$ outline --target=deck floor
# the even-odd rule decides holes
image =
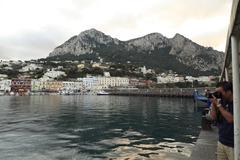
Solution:
[[[214,127],[212,130],[213,131],[205,131],[203,130],[201,131],[198,139],[190,157],[189,160],[216,160],[216,155],[217,145],[218,137],[217,128]]]

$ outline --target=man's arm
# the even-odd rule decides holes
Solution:
[[[211,106],[210,114],[212,119],[212,120],[216,120],[216,118],[217,116],[215,107],[212,105]]]
[[[212,103],[211,102],[211,107],[210,114],[213,120],[216,120],[217,118],[217,114],[216,110],[218,102],[216,98],[217,97],[212,97],[214,98],[210,99]]]
[[[218,106],[220,113],[221,111],[222,116],[226,119],[228,123],[233,123],[233,116],[230,112],[226,111],[222,105],[219,107]]]
[[[212,119],[213,119],[215,120],[217,116],[216,111],[217,107],[221,113],[222,116],[226,119],[228,123],[233,123],[233,116],[230,112],[226,111],[222,105],[219,106],[221,107],[218,107],[219,103],[217,99],[216,98],[215,96],[212,100],[211,98],[212,103],[211,112],[210,112]]]

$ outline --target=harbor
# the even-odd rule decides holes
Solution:
[[[0,97],[0,107],[2,111],[0,114],[0,150],[1,158],[5,160],[15,160],[46,159],[50,160],[59,159],[67,159],[71,157],[74,159],[89,159],[114,160],[131,158],[134,159],[161,159],[166,157],[178,160],[188,159],[194,146],[201,129],[201,113],[195,111],[192,100],[188,98],[147,97],[131,96],[99,96],[93,95],[71,96],[54,95],[56,96],[8,96]]]
[[[206,0],[198,1],[190,0],[176,1],[153,0],[143,1],[134,0],[98,1],[92,0],[50,1],[10,0],[0,4],[0,13],[2,30],[0,32],[0,160],[221,160],[240,160],[240,0],[210,1]]]

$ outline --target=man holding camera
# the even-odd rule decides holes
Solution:
[[[217,86],[216,90],[217,91],[212,94],[210,98],[212,103],[210,114],[213,120],[216,120],[219,130],[219,139],[217,149],[217,160],[234,160],[234,136],[233,132],[234,128],[233,123],[233,90],[232,83],[228,82],[220,82]]]

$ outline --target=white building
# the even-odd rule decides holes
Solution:
[[[97,77],[98,82],[99,83],[97,84],[103,88],[114,87],[124,86],[128,86],[129,84],[129,78],[121,77]]]
[[[2,69],[9,70],[13,70],[13,68],[9,66],[7,66]]]
[[[0,83],[0,91],[9,92],[11,91],[11,80],[7,79],[5,80],[1,80]]]
[[[164,76],[158,76],[157,78],[157,82],[158,84],[169,83],[173,81],[173,77],[167,77],[169,76],[162,77]]]
[[[34,64],[30,64],[26,66],[19,70],[19,72],[24,72],[33,71],[38,69],[42,69],[42,67],[38,65]]]
[[[92,67],[100,67],[101,64],[99,63],[94,62],[92,65]]]
[[[121,77],[87,77],[85,78],[78,78],[79,81],[80,79],[83,83],[83,87],[88,90],[101,89],[112,87],[127,86],[129,85],[129,78]]]
[[[83,88],[83,82],[81,81],[64,81],[62,82],[63,84],[62,90],[65,91],[72,92],[70,91],[74,92],[77,92],[82,90]]]
[[[185,78],[182,76],[177,76],[174,78],[174,82],[185,82]]]
[[[211,77],[207,76],[194,77],[190,76],[186,76],[186,81],[191,82],[195,81],[202,82],[208,82],[212,81]]]
[[[110,73],[108,72],[104,72],[104,77],[110,77]]]
[[[140,71],[144,74],[148,73],[147,72],[147,70],[145,66],[141,67],[140,66]]]
[[[58,69],[63,69],[63,66],[58,66],[57,69],[60,70]]]
[[[8,77],[8,75],[4,74],[0,74],[0,80],[7,79]]]
[[[2,61],[1,59],[0,64],[0,65],[11,66],[11,63],[8,61]]]
[[[169,83],[173,83],[184,82],[184,78],[185,77],[172,74],[168,74],[170,75],[162,75],[157,77],[157,83],[160,84]]]
[[[98,85],[98,81],[96,77],[86,77],[84,78],[79,78],[76,80],[81,81],[82,81],[83,85],[83,87],[86,91],[87,90],[97,89]]]
[[[76,66],[80,69],[83,69],[85,66],[85,64],[79,64]]]
[[[16,60],[18,61],[10,61],[11,64],[24,64],[26,63],[20,60]]]
[[[35,92],[42,91],[43,87],[43,82],[45,81],[38,79],[32,79],[31,82],[31,91]]]
[[[211,77],[207,76],[201,76],[196,79],[200,82],[210,82],[211,81]]]
[[[148,73],[152,73],[152,69],[146,69],[146,67],[144,66],[142,67],[140,67],[140,73],[141,71],[144,75]]]
[[[43,79],[45,77],[50,77],[48,78],[52,79],[62,76],[66,76],[65,72],[61,71],[55,71],[51,70],[53,71],[48,71],[43,75]]]

